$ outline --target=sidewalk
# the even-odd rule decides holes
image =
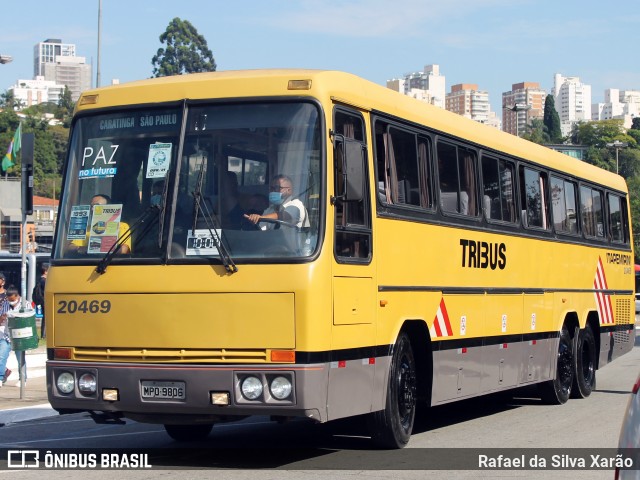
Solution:
[[[23,390],[23,398],[20,398],[19,375],[17,362],[14,351],[10,355],[7,364],[12,373],[8,380],[0,389],[0,426],[20,421],[31,420],[58,414],[51,407],[47,398],[45,365],[46,361],[46,346],[41,346],[36,349],[26,351],[27,382]]]

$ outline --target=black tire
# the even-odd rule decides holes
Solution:
[[[591,327],[587,324],[584,329],[579,332],[576,348],[574,378],[572,392],[572,398],[587,398],[595,388],[596,382],[596,344],[594,335]]]
[[[180,425],[165,424],[164,427],[168,435],[173,439],[180,442],[204,440],[209,435],[213,427],[213,424]]]
[[[369,417],[369,426],[373,442],[380,448],[396,449],[405,447],[410,439],[414,423],[416,410],[416,392],[417,386],[416,365],[409,337],[406,333],[401,333],[394,346],[390,369],[385,409],[377,412],[373,412]]]
[[[546,403],[558,405],[566,403],[571,395],[575,369],[574,366],[574,342],[567,327],[563,325],[560,334],[556,366],[556,373],[554,379],[540,384],[539,389],[542,399]]]

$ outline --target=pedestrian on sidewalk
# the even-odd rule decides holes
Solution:
[[[17,287],[12,285],[6,288],[6,297],[10,307],[10,311],[19,312],[22,308],[22,300]],[[14,352],[17,360],[20,380],[16,386],[20,387],[22,380],[26,386],[27,376],[26,356],[24,350],[20,351],[15,350]],[[32,306],[28,303],[26,305],[25,311],[32,310]]]
[[[41,275],[33,289],[32,296],[32,300],[35,304],[35,309],[39,306],[42,313],[41,326],[41,332],[40,336],[42,339],[46,338],[45,318],[44,297],[45,286],[49,267],[49,263],[43,263],[40,268],[41,268]]]
[[[0,372],[3,372],[0,386],[6,382],[12,371],[6,368],[7,361],[11,351],[11,346],[7,321],[7,313],[10,309],[10,305],[8,301],[5,286],[6,278],[4,274],[0,271]]]

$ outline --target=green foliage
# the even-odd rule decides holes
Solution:
[[[204,37],[198,33],[196,28],[189,22],[176,17],[169,24],[166,30],[159,38],[160,42],[167,46],[159,49],[152,59],[153,71],[153,77],[171,76],[187,73],[208,72],[216,70],[216,63]]]
[[[0,108],[8,110],[20,110],[23,106],[22,102],[15,98],[13,91],[11,90],[4,93],[0,95]]]
[[[575,125],[572,135],[572,143],[580,145],[599,147],[605,147],[606,143],[610,143],[617,139],[624,141],[620,138],[625,136],[625,130],[623,126],[623,121],[618,119],[606,120],[586,122],[582,122]]]
[[[538,144],[542,144],[549,143],[549,136],[546,128],[542,120],[538,118],[534,118],[525,128],[525,132],[522,136],[522,138]]]
[[[546,131],[549,138],[549,143],[555,143],[553,144],[561,143],[563,139],[561,131],[561,125],[559,116],[555,108],[555,101],[553,95],[550,94],[546,96],[543,120],[543,123],[546,128]]]
[[[32,106],[20,113],[27,115],[22,121],[22,133],[34,133],[34,194],[51,197],[53,193],[53,185],[56,185],[56,198],[59,198],[62,171],[65,159],[69,129],[59,125],[52,126],[42,119],[42,113],[52,113],[59,107],[49,104]],[[9,144],[21,120],[14,110],[5,110],[0,112],[0,153],[3,157],[6,152]],[[6,171],[7,177],[19,177],[21,173],[21,154],[19,154],[15,165]]]
[[[635,176],[627,179],[627,183],[630,194],[630,201],[632,228],[634,233],[633,240],[634,248],[636,255],[635,263],[640,263],[638,256],[640,253],[640,235],[637,234],[640,233],[640,195],[636,192],[640,192],[640,176]]]
[[[70,89],[65,85],[65,88],[63,94],[59,100],[55,114],[55,118],[61,120],[64,126],[68,128],[70,127],[72,117],[75,107],[75,102],[73,102]]]
[[[636,117],[632,119],[632,124],[631,129],[634,130],[640,130],[640,117]]]

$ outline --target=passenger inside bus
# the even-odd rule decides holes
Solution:
[[[101,205],[107,205],[111,203],[111,198],[105,194],[97,194],[92,197],[90,203],[91,209],[90,214],[91,218],[87,222],[86,231],[84,239],[74,239],[69,242],[66,247],[66,252],[69,253],[86,254],[88,251],[88,246],[90,234],[90,231],[93,225],[93,218],[94,206]],[[127,254],[131,253],[131,240],[129,237],[121,246],[118,253],[121,254]],[[122,236],[129,229],[129,225],[125,222],[120,221],[118,227],[118,237]]]

